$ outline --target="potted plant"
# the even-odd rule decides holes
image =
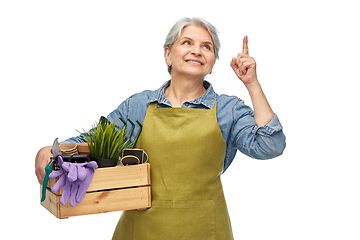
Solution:
[[[107,118],[101,117],[98,124],[95,123],[92,129],[83,133],[77,131],[84,136],[90,152],[90,160],[96,161],[99,167],[107,167],[116,166],[120,157],[121,157],[122,153],[125,148],[133,148],[139,136],[142,129],[142,125],[137,121],[136,121],[140,127],[135,139],[133,142],[130,141],[130,137],[136,125],[129,119],[127,120],[131,123],[132,127],[127,137],[126,132],[127,126],[126,122],[120,118],[120,119],[124,124],[122,128],[117,127],[114,123],[110,122]]]

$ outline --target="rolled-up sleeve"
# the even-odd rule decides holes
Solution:
[[[250,148],[250,153],[254,158],[261,159],[270,159],[282,155],[283,152],[286,146],[286,141],[282,126],[276,114],[273,118],[268,124],[263,127],[259,127],[255,126],[252,131],[255,138]]]
[[[253,110],[241,101],[233,107],[233,125],[231,133],[232,144],[241,152],[250,157],[263,160],[274,158],[282,154],[286,145],[286,141],[282,126],[277,115],[272,118],[269,123],[262,127],[258,127],[255,122]]]

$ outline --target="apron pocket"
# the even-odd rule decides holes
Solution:
[[[143,211],[137,211],[135,214],[135,218],[134,239],[137,240],[166,240],[173,239],[180,240],[184,239],[189,240],[189,239],[200,240],[214,240],[214,229],[215,213],[213,200],[202,200],[198,201],[153,201],[150,209]]]

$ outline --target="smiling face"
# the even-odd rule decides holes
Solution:
[[[165,50],[166,62],[171,65],[172,69],[171,74],[172,78],[177,77],[197,78],[202,79],[211,72],[213,67],[215,63],[214,48],[213,44],[212,39],[209,33],[204,27],[198,26],[191,26],[191,25],[184,28],[178,41],[173,45],[171,49],[167,48]]]

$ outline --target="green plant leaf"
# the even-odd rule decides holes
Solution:
[[[85,131],[82,133],[77,130],[85,139],[88,145],[90,152],[90,156],[101,158],[110,159],[117,159],[121,156],[123,149],[131,147],[130,137],[134,129],[134,124],[128,119],[132,126],[130,133],[128,137],[126,137],[126,123],[123,119],[119,119],[125,124],[121,127],[116,127],[115,121],[111,122],[107,119],[105,117],[101,117],[99,123],[94,123],[91,130]]]

